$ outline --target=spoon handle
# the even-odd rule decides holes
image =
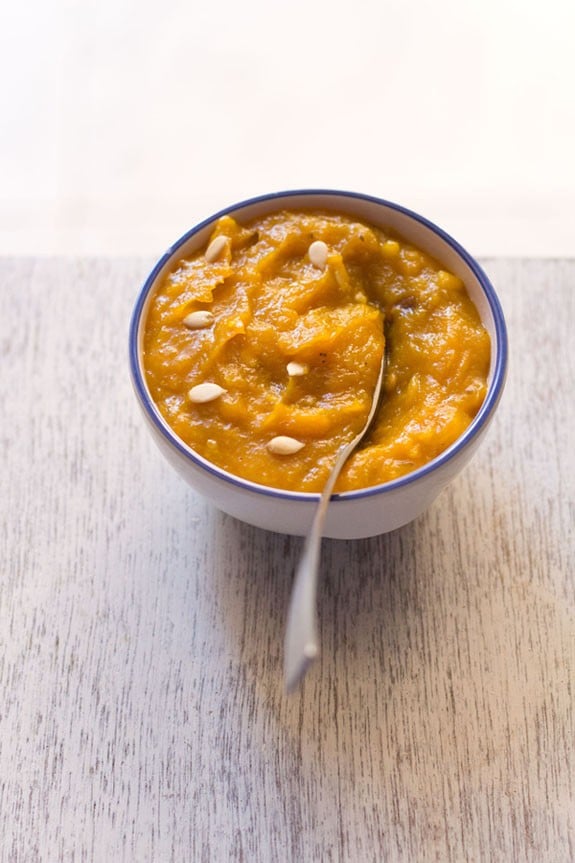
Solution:
[[[304,548],[295,575],[288,614],[284,650],[284,673],[286,690],[291,693],[303,678],[309,666],[319,653],[319,644],[317,620],[317,587],[321,544],[325,520],[333,490],[341,470],[349,457],[369,431],[380,404],[387,352],[384,350],[368,417],[364,426],[351,442],[341,448],[321,494],[311,527],[304,544]]]
[[[341,449],[321,495],[310,530],[307,536],[301,558],[296,570],[288,614],[284,653],[285,683],[287,691],[292,691],[303,677],[319,651],[316,603],[320,552],[324,524],[331,495],[340,471],[348,456],[350,445]]]

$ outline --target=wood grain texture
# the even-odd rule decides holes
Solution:
[[[484,261],[507,313],[511,344],[510,373],[500,412],[474,461],[420,520],[394,533],[366,541],[325,541],[320,608],[323,652],[299,694],[284,696],[281,671],[284,615],[301,540],[262,532],[220,514],[192,492],[161,459],[141,422],[127,375],[127,325],[132,304],[149,260],[5,260],[1,263],[0,376],[2,479],[0,538],[0,860],[10,863],[45,861],[410,861],[575,861],[575,576],[574,344],[573,340],[575,261]]]

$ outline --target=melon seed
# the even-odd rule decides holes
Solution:
[[[294,377],[306,375],[309,371],[309,367],[307,364],[294,361],[292,361],[287,364],[287,372],[290,377]]]
[[[225,235],[222,234],[215,237],[208,246],[205,253],[205,258],[208,263],[212,263],[218,260],[229,243],[229,238]]]
[[[201,329],[206,328],[212,325],[214,321],[214,316],[209,310],[198,310],[187,315],[183,320],[184,325],[190,329]]]
[[[296,453],[304,447],[304,443],[288,436],[277,436],[270,440],[267,445],[269,451],[275,454],[282,455],[290,455]]]
[[[188,393],[190,401],[194,403],[206,403],[214,400],[227,391],[217,384],[209,382],[199,384],[191,388]]]
[[[308,255],[313,266],[321,270],[325,269],[327,263],[328,253],[328,248],[325,242],[319,240],[314,242],[309,246]]]

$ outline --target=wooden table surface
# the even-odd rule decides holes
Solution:
[[[136,294],[151,260],[10,259],[1,262],[0,377],[2,480],[0,540],[0,861],[323,861],[543,861],[565,863],[575,860],[575,534],[574,381],[575,261],[485,260],[507,315],[511,348],[508,386],[488,437],[470,465],[422,518],[400,530],[368,541],[324,541],[320,611],[323,654],[299,692],[288,698],[281,689],[283,624],[292,575],[303,541],[254,529],[214,510],[175,475],[156,450],[139,416],[127,373],[127,325]]]

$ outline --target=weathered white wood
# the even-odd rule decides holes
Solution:
[[[321,614],[323,654],[298,694],[283,695],[281,661],[284,615],[301,540],[264,533],[217,513],[187,487],[160,458],[141,423],[127,374],[127,328],[130,309],[148,260],[4,260],[0,266],[2,517],[0,524],[0,861],[406,861],[573,861],[575,857],[575,766],[574,391],[573,341],[575,261],[485,261],[508,315],[512,351],[508,388],[487,440],[467,470],[419,521],[391,535],[358,542],[324,542]]]

